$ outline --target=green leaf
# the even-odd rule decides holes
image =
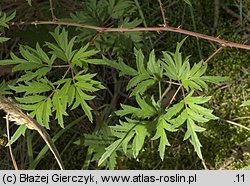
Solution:
[[[72,105],[73,102],[75,97],[75,88],[72,84],[70,87],[69,85],[68,94],[68,106]]]
[[[43,120],[43,124],[47,129],[51,128],[49,126],[50,119],[50,116],[52,116],[52,100],[50,98],[46,98],[48,99],[44,102],[43,108],[43,112],[42,116]]]
[[[137,69],[139,73],[146,74],[147,72],[144,65],[144,56],[141,50],[136,50],[136,48],[134,48],[134,53],[136,57],[136,61]]]
[[[10,144],[13,144],[20,136],[25,134],[27,128],[26,125],[20,125],[13,135],[12,135],[10,140]],[[9,145],[8,143],[7,146]]]
[[[175,62],[177,72],[180,72],[181,70],[182,65],[183,65],[181,53],[179,51],[181,47],[181,46],[186,38],[185,39],[180,42],[181,43],[177,42],[177,44],[176,51],[173,57]]]
[[[67,95],[69,96],[68,98],[70,106],[73,102],[74,98],[75,95],[75,101],[72,107],[72,110],[80,105],[82,105],[81,106],[85,113],[88,117],[91,122],[92,122],[93,118],[92,119],[91,109],[86,102],[86,100],[91,100],[96,96],[91,96],[85,93],[86,91],[92,92],[106,88],[98,81],[92,80],[92,78],[97,74],[81,74],[85,72],[84,71],[80,71],[74,78],[74,84],[75,88],[69,86]]]
[[[8,24],[7,23],[13,19],[14,19],[15,15],[16,15],[16,11],[14,11],[11,15],[7,16],[6,17],[6,13],[3,13],[3,15],[1,11],[0,14],[1,15],[2,14],[2,16],[0,18],[0,26],[4,26],[3,27],[9,28]]]
[[[0,43],[8,41],[10,38],[2,37],[0,37]]]
[[[126,89],[128,90],[134,87],[139,83],[150,78],[149,74],[139,74],[139,75],[132,78],[129,82]]]
[[[197,65],[195,62],[189,73],[189,77],[193,77],[197,72],[197,70],[198,72],[202,65],[202,62],[199,62]]]
[[[177,117],[177,118],[170,120],[168,121],[171,123],[172,123],[174,128],[178,128],[184,124],[184,121],[185,123],[188,117],[188,114],[186,109],[182,111]]]
[[[244,106],[249,106],[250,104],[250,99],[248,100],[247,100],[240,105],[241,107]]]
[[[42,49],[39,44],[38,42],[36,45],[36,49],[37,53],[42,60],[47,63],[47,64],[52,65],[52,61],[50,60],[48,56]]]
[[[10,57],[11,55],[12,60],[8,59],[4,60],[1,60],[0,65],[10,65],[8,64],[13,65],[20,63],[24,63],[28,61],[21,59],[16,56],[15,55],[14,53],[10,52]]]
[[[19,107],[24,110],[28,111],[32,111],[33,113],[32,114],[30,113],[31,116],[34,117],[36,113],[35,114],[34,109],[35,111],[38,106],[39,108],[40,102],[37,103],[28,105],[26,104],[19,104]]]
[[[107,1],[109,2],[109,6],[108,7],[109,13],[112,18],[117,19],[121,17],[127,9],[128,12],[129,9],[133,9],[134,4],[131,1],[123,0],[116,1],[112,0]]]
[[[132,107],[134,106],[125,105],[121,105],[121,106],[123,110],[119,110],[115,112],[118,116],[123,116],[127,115],[132,114],[133,117],[144,118],[149,118],[156,114],[157,112],[157,110],[152,106],[152,102],[151,105],[147,103],[144,99],[141,98],[139,94],[136,95],[136,100],[140,108]]]
[[[59,25],[54,31],[55,32],[50,32],[50,33],[56,42],[57,44],[62,50],[63,51],[65,52],[68,44],[68,32],[64,29],[66,28],[60,29]]]
[[[156,83],[156,80],[152,79],[148,79],[148,80],[143,81],[138,84],[137,85],[134,89],[130,95],[131,96],[129,97],[134,96],[139,93],[142,94],[149,88]]]
[[[127,118],[127,121],[129,122],[121,122],[120,121],[121,125],[117,125],[112,127],[112,131],[113,135],[117,136],[117,137],[122,139],[121,143],[123,146],[123,151],[126,152],[128,151],[124,148],[127,148],[128,144],[129,141],[132,140],[132,148],[133,156],[136,157],[138,156],[139,152],[142,148],[144,143],[145,137],[149,135],[148,128],[148,123],[135,120],[132,120]],[[133,141],[132,139],[133,137]]]
[[[108,65],[107,62],[107,60],[101,59],[84,59],[83,61],[89,64],[100,65]]]
[[[66,48],[65,52],[66,58],[67,56],[68,61],[72,61],[71,60],[74,55],[76,51],[73,51],[73,47],[76,37],[73,37],[69,42]]]
[[[72,59],[72,64],[75,65],[80,63],[81,64],[80,62],[82,58],[83,59],[87,57],[85,52],[89,46],[89,44],[84,45],[86,46],[80,48],[74,55]]]
[[[149,58],[149,60],[147,64],[147,70],[149,73],[150,74],[155,76],[156,77],[162,78],[162,68],[160,64],[161,63],[159,59],[156,63],[156,60],[154,51],[153,49],[150,53]]]
[[[64,51],[62,49],[55,45],[48,42],[45,42],[48,47],[53,51],[49,52],[54,55],[64,61],[68,61],[67,58],[67,56],[66,56]]]
[[[209,119],[218,119],[218,117],[217,117],[212,114],[213,110],[210,110],[199,105],[193,103],[189,103],[188,106],[194,111],[200,114]]]
[[[32,5],[32,3],[31,5],[32,1],[33,0],[26,0],[31,7]]]
[[[160,138],[160,142],[159,145],[158,150],[160,154],[161,159],[163,160],[164,158],[166,146],[171,146],[168,140],[166,133],[166,131],[170,131],[172,132],[176,131],[170,124],[166,122],[164,118],[160,116],[157,121],[156,127],[156,131],[155,135],[151,138],[151,140],[155,140],[159,138]]]
[[[31,48],[26,46],[20,45],[19,50],[22,56],[28,61],[33,63],[42,64],[42,60],[33,53],[37,53],[36,52],[35,50]]]
[[[185,41],[188,37],[187,35],[184,39],[183,38],[181,42],[177,42],[177,44],[175,54],[181,53],[180,52],[179,53],[180,49]]]
[[[198,85],[206,90],[208,90],[208,85],[200,78],[192,78],[192,80],[196,82]]]
[[[242,168],[242,170],[250,170],[250,165],[247,166]]]
[[[15,11],[4,20],[7,22],[8,22],[15,18],[16,14],[16,11]]]
[[[201,150],[202,145],[201,145],[197,135],[196,132],[203,132],[205,129],[196,125],[192,119],[188,118],[187,123],[187,130],[184,137],[184,140],[186,140],[190,137],[191,137],[192,145],[193,145],[195,150],[197,154],[200,159],[203,159],[202,155]]]
[[[123,139],[122,146],[123,151],[126,155],[127,154],[128,144],[134,136],[136,134],[133,132],[129,132],[126,137],[127,138]]]
[[[146,136],[150,135],[149,134],[149,132],[148,132],[146,127],[144,126],[146,125],[138,125],[134,128],[135,134],[135,136],[133,140],[132,147],[134,157],[135,159],[138,155],[143,146]]]
[[[75,103],[73,105],[71,109],[73,109],[79,106],[80,104],[82,108],[90,121],[93,122],[93,117],[91,112],[92,108],[88,106],[88,105],[85,100],[90,100],[94,98],[94,96],[89,96],[84,93],[80,88],[76,88],[76,92],[75,94],[76,98],[75,99]]]
[[[20,98],[17,97],[15,98],[18,102],[27,104],[36,103],[40,102],[46,99],[48,97],[44,96],[38,95],[33,95],[31,96],[27,96]]]
[[[75,83],[75,86],[80,88],[84,91],[88,91],[93,92],[101,89],[105,89],[105,87],[98,81],[97,81],[90,79],[96,75],[94,74],[87,74],[83,75],[77,75],[73,78],[79,81]]]
[[[179,76],[184,87],[188,92],[190,87],[192,91],[196,89],[202,91],[202,88],[205,88],[207,91],[208,87],[207,84],[200,78],[202,78],[201,76],[205,73],[207,66],[208,65],[203,65],[203,61],[199,62],[198,64],[194,64],[192,68],[190,70],[190,65],[188,61],[188,57],[187,57],[182,67],[181,68],[181,72],[179,72]]]
[[[90,73],[82,75],[83,72],[84,74],[84,71],[80,71],[80,72],[77,73],[79,74],[75,74],[77,75],[73,78],[76,80],[81,81],[90,81],[94,76],[95,78],[96,74],[90,74]]]
[[[223,82],[229,81],[231,79],[228,77],[214,76],[203,76],[200,78],[204,81],[211,82],[209,83],[219,84]]]
[[[37,51],[29,47],[25,46],[20,46],[19,48],[21,55],[26,59],[21,59],[16,56],[12,53],[11,52],[12,61],[8,60],[5,61],[1,64],[18,64],[14,66],[13,71],[18,71],[29,70],[38,69],[44,66],[44,65],[41,59],[40,60],[40,56],[38,56]]]
[[[15,81],[10,81],[6,82],[3,80],[1,84],[0,82],[0,95],[2,95],[13,94],[9,91],[11,90],[9,86],[13,86],[15,83]]]
[[[188,5],[192,7],[191,1],[189,0],[184,0],[184,2],[188,4]]]
[[[150,117],[156,114],[157,112],[155,108],[151,106],[152,104],[151,102],[151,105],[146,102],[144,98],[143,100],[139,94],[136,95],[136,100],[138,104],[141,108],[142,112],[147,113],[145,114],[149,116],[147,117]]]
[[[204,64],[203,60],[201,60],[198,64],[199,68],[195,73],[195,74],[190,73],[191,79],[194,75],[196,77],[200,77],[205,73],[207,68],[207,64]]]
[[[117,140],[110,145],[106,148],[106,151],[102,156],[98,162],[98,166],[99,166],[108,158],[120,147],[122,139],[119,139]]]
[[[121,104],[121,106],[123,110],[121,110],[115,111],[116,115],[121,116],[121,117],[126,115],[133,114],[137,116],[138,117],[142,117],[141,114],[141,109],[137,108],[132,106],[126,105]]]
[[[17,80],[18,83],[24,81],[26,82],[31,80],[35,78],[39,78],[37,79],[44,78],[47,74],[49,71],[50,73],[51,67],[43,67],[41,68],[40,68],[34,72],[28,71]]]
[[[165,116],[163,116],[165,120],[169,120],[170,119],[174,116],[178,114],[184,107],[184,103],[185,102],[181,101],[180,102],[174,105],[166,110],[166,114],[163,115]]]
[[[59,125],[63,128],[64,128],[64,125],[63,116],[67,116],[68,115],[66,111],[66,106],[67,106],[63,100],[64,95],[60,95],[58,91],[59,90],[56,90],[53,96],[52,101],[54,108],[56,112],[56,118],[58,121]]]
[[[205,96],[207,97],[202,96],[198,96],[194,97],[190,96],[193,94],[191,92],[188,97],[187,95],[186,99],[185,97],[184,100],[188,105],[189,103],[202,104],[208,102],[211,98],[211,96]]]
[[[25,95],[32,94],[37,94],[45,92],[52,90],[52,87],[49,85],[41,82],[35,81],[31,81],[33,82],[26,82],[27,85],[18,84],[18,86],[10,86],[11,89],[14,90],[19,93],[24,92],[25,92]]]
[[[120,75],[127,75],[134,76],[138,75],[138,72],[134,69],[124,63],[122,58],[118,58],[118,62],[113,61],[109,60],[106,60],[108,65],[120,71]]]
[[[43,101],[36,104],[37,107],[29,114],[33,117],[36,117],[37,122],[41,125],[44,126],[43,119],[43,113],[44,103]]]
[[[38,63],[28,62],[24,62],[26,63],[21,63],[13,67],[12,70],[14,72],[27,70],[31,70],[40,68],[44,65]]]
[[[166,74],[169,78],[174,80],[178,80],[178,73],[177,68],[175,62],[170,54],[166,52],[163,52],[164,60],[163,58],[162,65],[163,67],[166,72]]]
[[[190,86],[191,90],[196,90],[194,89],[202,91],[202,89],[200,85],[193,81],[189,81],[189,88]]]
[[[118,156],[116,152],[112,154],[111,155],[109,158],[109,162],[107,164],[109,165],[107,165],[109,169],[110,170],[114,170],[116,166],[117,162],[116,160],[117,156]]]
[[[60,85],[66,83],[71,83],[72,79],[73,78],[63,78],[65,79],[60,79],[57,81],[53,82],[53,85]]]
[[[203,117],[198,113],[194,111],[189,108],[185,109],[187,110],[188,117],[195,121],[200,122],[202,123],[207,122],[210,120]]]
[[[185,79],[189,77],[190,75],[189,76],[190,70],[189,57],[191,56],[189,56],[187,57],[186,58],[183,63],[183,64],[178,72],[178,79]]]
[[[88,59],[89,57],[94,55],[98,53],[98,51],[92,50],[86,51],[89,45],[88,43],[87,45],[86,45],[78,50],[74,55],[72,59],[72,64],[75,65],[82,67],[82,63],[90,63],[94,64],[96,63],[98,64],[103,61],[102,60],[94,59]],[[99,63],[97,62],[99,61]]]

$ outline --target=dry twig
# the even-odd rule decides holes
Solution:
[[[50,149],[53,154],[61,170],[65,169],[64,168],[62,161],[56,147],[55,146],[52,140],[47,132],[37,121],[30,117],[25,114],[9,100],[5,98],[0,96],[0,109],[4,110],[7,113],[7,117],[9,121],[13,121],[18,125],[26,125],[27,128],[32,130],[36,130],[40,135],[46,143]]]
[[[18,171],[18,167],[12,150],[10,138],[9,127],[9,117],[7,116],[9,116],[7,113],[6,118],[6,128],[8,141],[8,145],[11,158],[13,165],[16,171],[17,169]]]

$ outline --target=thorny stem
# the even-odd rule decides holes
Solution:
[[[50,8],[52,19],[52,21],[56,21],[57,18],[56,17],[54,13],[53,0],[50,0]]]
[[[162,1],[160,0],[158,0],[160,7],[162,15],[164,26],[165,28],[167,25],[167,23],[164,11],[162,4]]]
[[[37,25],[59,25],[72,26],[84,28],[92,29],[102,33],[105,32],[124,32],[143,31],[155,31],[157,32],[162,31],[166,31],[178,33],[191,36],[202,39],[211,41],[216,42],[227,47],[241,48],[242,49],[250,50],[250,45],[246,45],[232,42],[221,39],[218,37],[214,37],[194,32],[186,30],[179,28],[169,26],[165,27],[151,27],[143,28],[145,27],[127,28],[114,28],[108,27],[110,28],[105,27],[101,27],[84,24],[68,22],[60,21],[37,21],[33,22],[22,22],[18,23],[13,21],[12,25],[22,25],[26,24]]]
[[[223,44],[222,43],[221,47],[216,50],[213,54],[208,57],[208,59],[203,63],[205,64],[209,62],[207,61],[210,61],[217,53],[223,49],[224,49],[225,45]]]

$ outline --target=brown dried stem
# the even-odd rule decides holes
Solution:
[[[6,118],[6,128],[7,132],[8,144],[10,154],[13,165],[15,169],[15,170],[19,170],[17,164],[12,150],[10,137],[9,128],[9,114],[7,114],[5,118]]]
[[[58,164],[62,171],[63,169],[64,171],[64,167],[58,151],[49,135],[45,129],[35,120],[24,113],[9,100],[4,97],[0,96],[0,110],[4,110],[6,112],[7,116],[7,121],[12,121],[16,123],[14,124],[21,125],[25,125],[28,129],[35,130],[37,131],[46,143],[51,151],[53,153],[55,158],[58,163]]]

